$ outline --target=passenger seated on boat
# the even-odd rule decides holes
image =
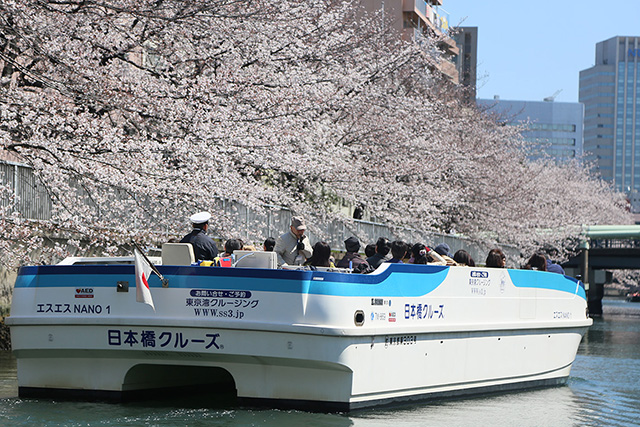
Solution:
[[[450,252],[450,248],[448,244],[446,243],[442,243],[437,245],[434,249],[434,251],[440,255],[445,261],[447,266],[454,266],[458,264],[454,261],[453,256]]]
[[[468,252],[462,249],[460,249],[455,253],[453,258],[459,266],[468,266],[475,267],[475,262],[471,256]]]
[[[363,259],[359,253],[360,247],[360,242],[354,235],[344,241],[346,251],[347,251],[341,260],[337,262],[336,266],[340,268],[355,268],[361,264],[367,264],[366,260]]]
[[[411,249],[412,249],[413,245],[413,244],[409,242],[405,242],[405,246],[406,250],[404,257],[402,259],[403,263],[412,263],[412,259],[413,257]]]
[[[391,263],[403,263],[402,259],[405,257],[407,250],[406,244],[402,241],[398,240],[391,243],[391,250],[392,258],[384,262]]]
[[[411,250],[412,256],[409,263],[416,264],[428,264],[427,251],[425,245],[421,243],[417,243],[412,246]]]
[[[204,261],[200,262],[199,266],[205,266],[209,267],[213,266],[220,267],[232,267],[233,265],[233,261],[231,257],[219,256],[210,261]]]
[[[384,237],[380,237],[376,243],[376,253],[372,256],[366,259],[367,263],[374,269],[376,269],[383,263],[391,258],[390,253],[391,245],[388,239]]]
[[[374,243],[370,243],[365,246],[365,250],[364,250],[366,258],[372,257],[376,252],[376,246]]]
[[[331,253],[331,249],[327,242],[317,242],[313,247],[313,253],[311,257],[305,264],[306,266],[337,268],[330,260]]]
[[[269,237],[264,241],[263,246],[263,250],[267,252],[269,252],[273,251],[276,243],[276,239],[272,237]]]
[[[546,266],[547,264],[546,259],[543,255],[539,254],[533,254],[529,259],[527,263],[523,268],[533,270],[546,271]]]
[[[491,249],[485,261],[485,266],[488,267],[501,268],[505,268],[506,262],[506,257],[500,248]]]
[[[550,259],[549,255],[545,253],[540,253],[545,257],[546,261],[546,271],[560,274],[565,275],[565,272],[561,265],[555,263]],[[557,251],[553,249],[552,253],[555,252],[557,256]]]
[[[233,239],[228,239],[225,243],[224,248],[225,246],[225,252],[219,256],[223,257],[230,257],[236,249],[237,250],[242,250],[243,246],[240,240],[231,238]]]

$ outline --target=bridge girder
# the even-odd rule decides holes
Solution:
[[[640,248],[594,248],[589,250],[589,267],[595,270],[606,269],[604,270],[627,269],[640,269]],[[581,255],[572,258],[562,265],[568,267],[580,267],[582,258]]]

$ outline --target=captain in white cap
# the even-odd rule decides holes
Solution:
[[[208,229],[208,222],[212,215],[208,212],[204,211],[194,214],[190,218],[193,228],[192,232],[186,235],[180,242],[183,243],[191,243],[193,247],[196,260],[202,261],[205,260],[213,260],[218,254],[218,249],[214,241],[206,234]]]

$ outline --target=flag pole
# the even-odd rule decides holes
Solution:
[[[143,257],[143,258],[147,263],[155,274],[161,279],[163,286],[163,287],[167,287],[169,281],[160,273],[156,267],[147,257],[145,253],[144,253],[136,242],[132,240],[131,242],[132,244],[138,251]]]

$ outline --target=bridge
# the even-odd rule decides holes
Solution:
[[[587,290],[589,311],[592,316],[602,316],[602,299],[604,295],[604,284],[610,281],[610,274],[607,270],[626,269],[640,269],[640,225],[598,225],[596,226],[585,226],[582,233],[581,252],[563,265],[568,275],[576,276],[580,275]]]

